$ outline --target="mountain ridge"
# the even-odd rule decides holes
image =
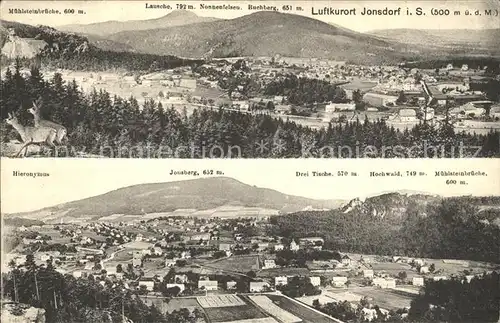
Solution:
[[[137,215],[152,213],[171,212],[181,209],[190,209],[205,210],[225,206],[257,207],[274,209],[284,213],[294,212],[309,208],[318,209],[332,209],[337,207],[345,201],[335,200],[316,200],[282,193],[275,190],[248,185],[228,177],[215,177],[160,183],[138,184],[117,189],[106,193],[37,210],[26,212],[5,214],[4,217],[16,217],[43,220],[47,218],[70,217],[78,218],[88,216],[96,219],[114,214]]]
[[[398,45],[379,37],[357,32],[338,26],[300,15],[262,11],[231,19],[165,28],[137,31],[121,32],[110,35],[109,39],[132,46],[137,50],[146,53],[164,54],[168,53],[192,57],[203,57],[207,55],[214,57],[237,56],[273,56],[277,54],[292,57],[334,58],[347,60],[352,56],[363,56],[366,60],[366,53],[371,53],[373,58],[377,53],[400,57],[403,55],[393,47]]]
[[[201,17],[190,11],[184,10],[175,10],[165,15],[157,18],[142,20],[131,20],[123,21],[113,20],[88,24],[72,24],[59,26],[58,29],[62,31],[87,34],[91,34],[99,36],[106,36],[114,33],[132,31],[171,27],[219,20],[218,18],[210,17]]]
[[[349,216],[355,219],[361,217],[370,221],[379,221],[397,226],[405,221],[405,216],[412,214],[417,218],[425,217],[429,205],[434,205],[447,198],[423,192],[405,190],[401,191],[387,192],[362,198],[355,198],[350,200],[330,199],[320,200],[285,194],[273,189],[252,186],[228,177],[209,177],[204,178],[157,183],[136,184],[120,188],[101,194],[40,209],[33,211],[3,214],[4,218],[17,221],[32,220],[54,223],[61,218],[67,219],[96,221],[117,215],[139,219],[145,215],[166,214],[191,214],[200,211],[198,216],[210,216],[213,210],[235,212],[233,216],[252,216],[245,213],[251,209],[275,210],[277,214],[315,214],[321,217],[334,214],[333,220],[337,217]],[[483,217],[496,226],[500,218],[500,197],[496,196],[460,196],[455,198],[466,201],[472,205],[480,206],[484,211]]]
[[[461,47],[470,48],[483,47],[489,49],[497,50],[493,52],[499,53],[500,43],[500,28],[492,28],[467,30],[461,29],[420,29],[398,28],[392,29],[380,29],[368,31],[367,33],[385,39],[407,44],[423,44],[432,47],[442,47],[446,48]]]

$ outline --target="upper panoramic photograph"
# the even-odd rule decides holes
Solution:
[[[417,2],[390,1],[282,2],[265,1],[220,3],[212,1],[201,2],[67,1],[49,2],[3,1],[1,7],[1,156],[11,158],[36,157],[148,158],[500,158],[500,2],[487,1],[425,1]]]

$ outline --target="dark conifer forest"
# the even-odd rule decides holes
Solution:
[[[417,125],[411,130],[400,131],[388,126],[382,119],[374,122],[366,120],[357,120],[347,123],[330,123],[328,127],[317,130],[263,114],[248,114],[216,108],[196,109],[192,114],[182,113],[172,107],[164,106],[152,100],[148,100],[140,107],[135,97],[123,98],[111,95],[105,91],[94,91],[87,94],[83,93],[75,81],[65,82],[57,72],[51,80],[45,81],[37,67],[31,67],[31,73],[20,74],[20,65],[12,71],[8,70],[1,82],[2,97],[0,101],[2,121],[6,118],[8,113],[14,113],[22,125],[32,125],[34,119],[27,111],[35,100],[41,97],[44,103],[41,111],[43,117],[64,125],[68,130],[68,140],[64,149],[58,149],[58,156],[75,156],[79,154],[97,154],[110,157],[157,158],[179,157],[184,158],[222,157],[269,158],[327,157],[331,158],[382,157],[390,158],[427,157],[499,157],[499,134],[493,132],[486,135],[456,134],[451,127],[434,128],[425,124]],[[3,143],[19,137],[14,129],[3,123],[1,136]],[[263,149],[258,143],[265,143],[269,149]]]

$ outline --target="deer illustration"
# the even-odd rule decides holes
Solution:
[[[24,148],[25,150],[24,156],[26,156],[27,151],[27,147],[34,144],[39,145],[46,145],[51,148],[55,148],[54,140],[55,140],[57,134],[55,129],[48,127],[27,127],[21,125],[16,117],[10,113],[8,113],[8,117],[5,121],[12,126],[18,132],[21,137],[23,144],[24,144],[15,157],[18,157]]]
[[[32,107],[27,110],[34,116],[34,121],[35,127],[47,127],[52,128],[56,131],[56,135],[55,142],[59,145],[61,145],[64,138],[67,134],[67,131],[65,127],[57,123],[47,120],[42,119],[40,109],[42,105],[41,98],[34,102]]]

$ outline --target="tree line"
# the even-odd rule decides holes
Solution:
[[[97,154],[111,157],[136,158],[147,157],[166,158],[171,157],[188,158],[219,157],[270,158],[325,157],[331,158],[360,157],[456,157],[460,147],[481,147],[476,157],[499,157],[499,134],[495,132],[484,135],[457,134],[450,128],[433,128],[425,124],[417,125],[411,130],[400,131],[387,125],[384,121],[357,120],[349,123],[330,123],[326,128],[314,129],[290,121],[261,114],[256,115],[218,109],[196,109],[189,116],[185,110],[180,112],[173,107],[164,106],[153,100],[147,100],[141,107],[135,98],[124,99],[102,90],[84,94],[75,81],[65,82],[57,72],[50,81],[45,80],[37,67],[33,66],[29,75],[22,75],[18,63],[13,71],[8,69],[0,85],[2,92],[0,103],[2,120],[6,118],[8,113],[15,113],[22,125],[33,125],[33,117],[26,111],[36,99],[41,98],[44,103],[41,109],[42,118],[60,123],[69,130],[67,146],[73,149],[65,152],[66,156],[76,156],[81,150],[88,154]],[[12,128],[5,125],[1,130],[2,141],[6,142],[19,137]],[[461,157],[472,156],[477,150],[463,149]],[[394,149],[381,149],[390,146]]]
[[[183,66],[193,66],[197,64],[201,64],[201,60],[192,60],[184,59],[173,56],[166,56],[128,52],[119,52],[95,49],[96,50],[66,57],[53,54],[48,54],[41,57],[40,61],[42,65],[52,69],[65,69],[77,71],[103,71],[127,69],[129,71],[142,72],[147,73],[162,70],[172,69]]]

